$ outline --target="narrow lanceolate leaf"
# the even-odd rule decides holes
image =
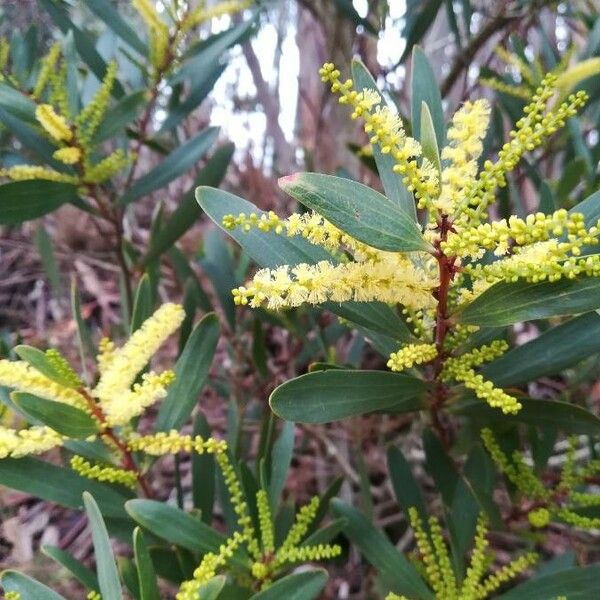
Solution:
[[[75,387],[73,377],[64,374],[55,366],[44,352],[34,347],[22,344],[15,347],[14,349],[19,358],[28,363],[41,374],[62,386],[71,387]]]
[[[423,156],[429,160],[433,164],[436,169],[438,174],[438,178],[441,178],[441,165],[439,148],[437,143],[435,130],[430,110],[428,106],[425,102],[422,102],[421,107],[420,121],[421,125],[421,141]]]
[[[212,186],[217,186],[221,183],[231,159],[234,149],[234,144],[227,144],[216,151],[213,156],[209,159],[196,180],[194,187],[182,197],[176,210],[156,234],[151,238],[148,253],[141,262],[146,265],[157,258],[166,251],[187,231],[191,228],[203,211],[196,201],[194,195],[195,186],[207,185]]]
[[[456,315],[461,323],[490,327],[507,325],[519,322],[587,312],[600,307],[600,290],[599,279],[592,277],[584,277],[574,280],[564,279],[554,282],[529,283],[523,280],[513,283],[501,282],[492,286]]]
[[[544,376],[556,374],[565,369],[600,351],[600,316],[595,312],[590,312],[546,331],[537,338],[513,349],[501,357],[486,365],[482,370],[482,374],[500,387],[523,384]]]
[[[591,600],[597,597],[600,574],[600,566],[596,565],[582,567],[575,567],[530,580],[499,596],[497,600],[546,600],[564,596],[571,600]]]
[[[250,600],[279,600],[284,598],[286,600],[314,600],[318,598],[328,579],[326,571],[320,569],[318,570],[289,575],[280,579],[266,589],[251,596]]]
[[[309,373],[288,381],[274,390],[270,397],[270,404],[274,412],[280,417],[291,421],[309,423],[323,423],[380,410],[399,412],[409,412],[421,409],[423,405],[420,397],[426,389],[426,384],[421,380],[410,376],[381,371],[355,371],[338,369]]]
[[[279,184],[282,189],[304,205],[320,214],[337,227],[365,244],[386,251],[401,252],[425,250],[429,248],[414,220],[396,204],[392,203],[383,195],[369,187],[346,178],[314,173],[299,173],[279,179]]]
[[[81,410],[66,404],[41,398],[27,393],[15,392],[10,396],[13,401],[26,415],[31,417],[36,422],[42,423],[60,434],[73,439],[84,439],[98,432],[98,423],[90,416]]]
[[[519,399],[522,407],[516,415],[505,415],[498,410],[490,407],[480,400],[474,400],[465,405],[457,407],[455,413],[474,419],[481,423],[523,423],[536,426],[548,426],[555,427],[566,433],[590,435],[600,435],[600,419],[586,409],[571,403],[547,400],[528,399]]]
[[[136,291],[133,308],[130,326],[130,335],[138,329],[146,319],[150,317],[152,313],[152,292],[150,280],[148,274],[144,274],[140,280]]]
[[[416,221],[416,206],[412,195],[406,188],[402,182],[402,177],[393,171],[395,161],[391,153],[383,154],[378,144],[372,145],[373,155],[382,184],[387,198],[392,202],[396,204]],[[358,59],[352,60],[352,77],[358,90],[369,89],[378,90],[376,82],[364,64]]]
[[[284,488],[292,458],[293,453],[295,429],[293,423],[285,422],[279,437],[273,446],[271,471],[268,489],[269,500],[272,508],[276,509],[281,493]]]
[[[102,597],[117,600],[122,600],[123,596],[113,552],[106,527],[99,508],[91,494],[84,492],[83,499],[87,515],[90,523],[100,591]]]
[[[445,133],[444,118],[440,91],[431,66],[423,50],[418,46],[413,49],[411,73],[411,116],[413,128],[413,137],[423,142],[423,132],[421,128],[421,119],[422,103],[426,104],[429,110],[438,148],[442,148],[445,144]]]
[[[93,494],[104,515],[108,517],[127,518],[127,514],[124,509],[124,502],[128,499],[119,492],[107,485],[81,476],[72,470],[56,466],[44,461],[28,457],[22,458],[5,458],[0,461],[0,485],[27,493],[47,501],[78,509],[82,507],[82,494],[86,490]]]
[[[87,0],[86,6],[99,18],[118,36],[130,46],[142,55],[146,55],[148,49],[137,34],[135,30],[122,18],[118,11],[114,8],[109,0]]]
[[[189,417],[208,375],[216,347],[219,335],[219,326],[218,319],[214,313],[209,313],[197,324],[187,341],[183,351],[175,366],[176,381],[170,386],[167,396],[161,405],[155,426],[155,431],[167,431],[171,429],[179,429]]]
[[[0,224],[5,225],[19,224],[23,222],[37,218],[54,211],[67,202],[75,201],[78,197],[76,187],[65,183],[50,181],[32,180],[30,181],[17,181],[0,185]]]
[[[210,580],[202,585],[198,590],[198,598],[201,598],[203,600],[217,600],[223,589],[227,580],[224,575],[220,575],[210,579]]]
[[[347,520],[344,532],[352,543],[356,544],[364,556],[378,571],[379,575],[387,587],[399,594],[403,594],[424,600],[433,600],[433,594],[427,587],[414,567],[404,556],[374,524],[356,509],[338,500],[332,501],[333,511],[337,516]]]
[[[56,546],[44,545],[41,549],[43,553],[69,571],[70,574],[86,587],[91,590],[100,591],[96,574],[82,563],[68,553]]]
[[[390,447],[387,454],[388,462],[388,469],[396,499],[401,508],[406,512],[413,506],[417,509],[422,520],[426,522],[428,517],[421,491],[419,485],[413,476],[411,467],[401,450],[395,447]]]
[[[206,154],[216,140],[219,129],[214,127],[209,127],[182,145],[178,147],[148,173],[133,182],[132,186],[120,199],[121,205],[126,205],[145,195],[160,189],[184,173]]]
[[[28,600],[65,600],[65,598],[39,582],[17,571],[7,570],[0,575],[0,582],[5,592],[15,592],[19,594],[21,598]]]
[[[161,600],[156,575],[150,554],[142,532],[139,527],[134,530],[134,548],[135,564],[137,568],[139,591],[139,600]]]

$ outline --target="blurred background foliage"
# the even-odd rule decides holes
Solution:
[[[0,6],[2,76],[0,82],[0,170],[19,165],[48,166],[68,175],[72,168],[51,158],[53,149],[35,117],[36,99],[31,97],[45,55],[58,42],[71,107],[85,107],[98,91],[111,61],[117,62],[116,78],[93,143],[102,156],[121,149],[131,160],[99,185],[4,180],[0,188],[0,353],[5,357],[20,340],[42,347],[55,346],[84,368],[91,364],[90,341],[109,333],[121,338],[162,300],[181,300],[188,313],[174,355],[183,349],[197,317],[215,310],[221,327],[209,373],[196,410],[197,424],[226,436],[237,460],[257,466],[276,438],[266,399],[275,386],[294,376],[332,364],[380,369],[391,350],[384,325],[342,322],[327,310],[301,309],[278,314],[234,308],[230,290],[242,284],[256,265],[203,216],[192,195],[196,184],[219,186],[250,200],[260,208],[286,214],[296,207],[277,189],[277,177],[299,170],[345,175],[381,189],[365,136],[321,83],[317,69],[328,60],[348,71],[353,57],[359,56],[411,128],[416,105],[439,89],[444,112],[449,116],[467,99],[487,97],[493,105],[492,127],[485,141],[487,156],[498,150],[545,71],[557,70],[562,93],[584,88],[591,98],[584,112],[540,152],[527,159],[501,194],[497,216],[569,208],[598,189],[600,102],[600,18],[595,1],[498,0],[266,0],[249,4],[237,13],[200,21],[179,37],[176,49],[163,64],[151,63],[152,29],[129,0],[5,0]],[[402,551],[411,545],[406,515],[396,509],[394,481],[408,462],[426,496],[433,498],[445,479],[434,465],[441,450],[425,440],[407,417],[370,415],[331,425],[296,425],[293,456],[280,519],[285,519],[312,494],[332,496],[331,487],[385,531]],[[72,510],[34,500],[27,494],[0,488],[0,564],[19,567],[49,582],[58,577],[35,551],[43,544],[57,545],[85,561],[92,550],[85,521]],[[582,353],[577,367],[528,385],[531,397],[546,398],[567,394],[597,407],[600,397],[597,340]],[[372,588],[372,571],[353,549],[333,565],[324,598],[368,598]],[[535,541],[548,559],[559,555],[563,565],[598,561],[598,536],[574,531],[568,541],[559,525]],[[156,474],[155,490],[159,498],[188,498],[193,465],[186,460],[164,464]],[[195,1],[152,2],[173,37]],[[557,430],[529,431],[536,456],[548,458]],[[500,564],[523,541],[503,531],[493,543]],[[426,56],[428,81],[412,78],[413,57]],[[516,337],[524,342],[544,331],[548,324],[522,326]],[[563,464],[569,445],[561,443],[551,468]],[[182,579],[190,568],[184,550],[178,558]],[[516,444],[517,428],[505,431],[508,446]],[[386,445],[390,445],[391,480],[386,465]],[[480,476],[476,456],[472,464],[474,477]],[[470,444],[467,427],[459,444]]]

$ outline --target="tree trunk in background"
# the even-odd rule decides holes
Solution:
[[[328,173],[334,173],[339,166],[356,173],[358,161],[347,148],[347,143],[357,141],[357,128],[350,118],[348,107],[339,104],[337,98],[330,93],[328,87],[321,82],[317,71],[326,60],[333,62],[349,77],[355,35],[355,25],[339,13],[334,2],[324,2],[320,0],[311,0],[299,4],[297,31],[297,41],[300,59],[299,74],[298,131],[299,143],[305,154],[305,169]]]

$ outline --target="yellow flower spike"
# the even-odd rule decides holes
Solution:
[[[203,1],[187,15],[182,22],[180,28],[181,34],[184,34],[191,29],[211,19],[220,17],[226,15],[233,15],[242,11],[252,6],[254,0],[228,0],[217,4],[213,6],[207,7]]]
[[[157,401],[166,397],[167,393],[167,387],[175,380],[175,373],[169,370],[159,374],[152,372],[143,374],[141,383],[134,383],[133,389],[111,398],[100,401],[106,418],[107,424],[112,427],[125,424],[135,417],[141,415],[143,411]]]
[[[488,547],[486,518],[481,514],[477,521],[474,547],[464,581],[461,589],[459,599],[465,599],[476,598],[475,593],[486,570],[487,566],[487,562],[486,551]]]
[[[149,0],[132,0],[132,3],[148,27],[150,43],[150,61],[154,69],[155,83],[160,72],[164,67],[168,51],[169,41],[169,30],[166,24],[162,20],[155,7],[154,3]]]
[[[137,485],[137,476],[135,472],[111,466],[94,465],[82,457],[77,455],[71,458],[70,462],[71,468],[79,474],[90,479],[94,479],[98,481],[119,484],[132,489],[135,489]]]
[[[64,117],[56,113],[51,105],[47,104],[41,104],[36,107],[35,115],[37,120],[48,134],[57,141],[70,141],[73,137],[73,133]]]
[[[524,100],[529,100],[531,96],[531,91],[526,86],[520,85],[509,84],[497,79],[489,77],[491,78],[480,78],[479,83],[484,86],[496,91],[518,98]]]
[[[425,567],[425,574],[429,584],[437,596],[441,597],[445,590],[441,571],[436,559],[436,555],[432,545],[426,532],[424,531],[423,526],[418,510],[414,507],[410,507],[408,511],[409,521],[413,530],[420,557]]]
[[[514,579],[529,568],[538,562],[539,556],[535,553],[527,553],[501,568],[482,582],[477,589],[475,598],[480,599],[486,598],[501,587],[505,583]]]
[[[225,565],[232,556],[234,552],[245,540],[244,536],[238,532],[235,532],[219,549],[218,553],[209,553],[205,554],[200,564],[193,573],[193,579],[185,581],[181,584],[180,588],[174,600],[198,600],[198,592],[201,586],[215,576],[219,568]]]
[[[70,165],[76,164],[80,161],[81,157],[81,150],[77,147],[65,147],[55,151],[53,154],[53,158],[65,164]]]
[[[160,432],[144,436],[132,435],[128,440],[128,448],[133,451],[140,451],[152,456],[162,456],[168,454],[175,454],[182,451],[189,452],[193,451],[199,454],[209,453],[210,454],[220,454],[226,451],[227,445],[225,441],[212,438],[204,438],[200,436],[193,437],[189,435],[182,434],[175,430],[167,432]]]
[[[272,553],[274,550],[274,534],[271,510],[269,504],[268,496],[266,491],[261,489],[256,493],[256,500],[260,529],[263,553]]]
[[[4,169],[0,169],[0,177],[4,177],[14,181],[37,180],[44,180],[62,182],[76,185],[80,183],[79,177],[58,172],[50,168],[33,165],[19,165]]]
[[[20,592],[14,591],[7,591],[5,595],[5,600],[22,600],[22,596],[21,596]]]
[[[86,163],[84,173],[84,179],[86,183],[93,184],[101,183],[108,180],[114,175],[128,166],[132,160],[132,156],[127,154],[121,149],[117,149],[93,166]]]
[[[45,88],[49,80],[51,72],[53,71],[61,52],[61,44],[57,42],[53,44],[48,53],[41,61],[41,67],[33,90],[31,95],[33,99],[39,99]]]
[[[84,398],[75,390],[61,385],[51,380],[40,373],[24,361],[18,361],[0,360],[0,385],[14,389],[16,391],[28,393],[46,399],[64,403],[79,408],[85,409],[86,405]]]
[[[354,301],[363,302],[375,300],[390,303],[399,303],[414,309],[433,307],[435,302],[431,294],[434,283],[425,273],[415,267],[410,260],[401,254],[381,253],[377,260],[358,262],[351,262],[335,265],[323,260],[315,265],[301,264],[290,268],[285,266],[273,270],[267,269],[260,270],[248,285],[233,290],[235,304],[256,307],[263,305],[274,310],[308,304],[319,304],[329,300],[336,302]]]
[[[108,365],[102,374],[93,392],[102,402],[112,403],[121,395],[128,393],[130,387],[139,373],[169,336],[179,327],[184,318],[185,314],[182,306],[176,304],[168,303],[163,305],[134,332],[124,346],[116,350]]]
[[[452,567],[448,549],[444,540],[442,529],[438,520],[434,517],[429,517],[429,529],[435,555],[444,589],[444,598],[448,600],[456,600],[458,594],[456,578]]]
[[[385,600],[409,600],[406,596],[400,595],[395,594],[390,592],[385,598]]]
[[[547,508],[541,507],[543,508],[538,508],[531,511],[527,515],[529,523],[536,528],[544,528],[549,524],[551,516],[550,512]]]
[[[93,590],[89,592],[88,593],[86,597],[86,600],[102,600],[100,593],[94,590]]]
[[[276,553],[275,560],[275,565],[279,565],[286,560],[286,556],[291,549],[298,547],[309,528],[310,524],[314,521],[320,502],[320,498],[316,496],[311,499],[309,503],[301,507],[296,516],[295,522],[290,529],[283,543]]]
[[[15,430],[0,426],[0,459],[8,457],[18,458],[29,455],[37,454],[41,454],[51,449],[62,445],[64,438],[58,433],[46,426],[33,426],[28,429]]]
[[[437,350],[435,344],[408,344],[396,352],[392,353],[386,365],[393,371],[399,372],[417,365],[427,363],[433,360],[437,355]]]

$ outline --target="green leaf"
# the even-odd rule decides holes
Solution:
[[[365,18],[360,16],[360,15],[354,6],[352,0],[334,0],[338,10],[354,23],[358,26],[362,26],[368,32],[376,36],[378,35],[377,29]]]
[[[419,379],[405,375],[381,371],[328,370],[309,373],[288,381],[275,389],[270,396],[269,402],[274,412],[280,417],[291,421],[309,423],[323,423],[380,410],[399,412],[411,412],[423,408],[422,400],[418,397],[426,390],[426,384]]]
[[[518,281],[514,283],[501,282],[492,286],[456,315],[461,323],[490,327],[508,325],[518,322],[587,312],[600,307],[600,285],[595,277],[585,277],[573,280],[564,279],[554,282],[529,283],[525,281]]]
[[[130,46],[143,56],[147,55],[148,49],[146,45],[139,37],[136,32],[121,16],[108,0],[87,0],[86,5],[89,9],[109,27],[113,32]]]
[[[54,292],[59,297],[63,287],[60,272],[55,257],[53,249],[52,240],[46,229],[41,225],[36,232],[35,239],[38,251],[44,270]]]
[[[317,598],[325,586],[328,578],[327,574],[325,570],[319,569],[320,570],[311,571],[289,575],[278,580],[266,589],[251,596],[251,600],[281,600],[283,597],[287,600],[313,600]]]
[[[598,581],[600,577],[600,566],[596,565],[582,567],[576,567],[564,570],[528,581],[499,596],[498,600],[549,600],[565,594],[569,600],[591,600],[597,597],[598,589]]]
[[[142,324],[145,320],[151,316],[153,307],[152,292],[149,275],[146,273],[141,278],[138,284],[135,296],[131,320],[130,327],[130,335],[136,331]]]
[[[405,28],[402,34],[406,41],[406,47],[398,64],[402,63],[412,50],[415,44],[419,43],[435,20],[443,0],[424,0],[420,2],[411,2],[407,4],[408,9]]]
[[[338,500],[332,500],[333,512],[339,517],[345,518],[347,522],[344,532],[353,544],[357,546],[365,557],[377,570],[385,585],[397,593],[416,597],[423,600],[433,600],[433,595],[421,578],[415,568],[375,525],[354,508]]]
[[[67,202],[75,201],[78,197],[76,187],[72,185],[60,182],[36,180],[16,181],[0,185],[0,225],[13,225],[37,218],[54,211]]]
[[[157,234],[151,238],[148,252],[141,262],[147,264],[156,259],[172,246],[175,242],[193,226],[203,212],[195,199],[194,190],[196,186],[218,186],[222,181],[232,157],[234,149],[234,144],[227,144],[216,151],[213,156],[209,159],[197,178],[192,189],[183,196],[178,206],[169,219],[161,228]]]
[[[401,208],[416,221],[416,206],[412,194],[407,190],[402,181],[402,177],[393,171],[395,161],[391,154],[383,154],[378,144],[372,144],[373,154],[379,175],[387,198]],[[369,89],[378,90],[376,82],[364,64],[358,59],[352,60],[352,77],[355,82],[355,86],[359,91],[365,88]]]
[[[98,425],[94,419],[83,411],[72,406],[60,402],[44,399],[27,393],[13,392],[10,397],[18,407],[27,415],[49,427],[60,434],[72,439],[84,439],[98,432]]]
[[[48,545],[44,545],[41,549],[43,553],[66,569],[83,585],[90,590],[99,591],[99,586],[96,574],[82,563],[68,553],[56,546]]]
[[[117,103],[108,108],[100,124],[93,137],[93,144],[97,145],[125,131],[126,126],[133,123],[140,109],[146,101],[146,97],[145,90],[139,90],[121,98]]]
[[[112,600],[122,600],[123,596],[113,552],[106,527],[99,508],[91,494],[87,492],[83,492],[83,501],[90,524],[97,570],[98,574],[98,582],[101,595]]]
[[[71,284],[71,310],[77,329],[77,339],[81,365],[85,381],[89,384],[86,362],[86,356],[92,356],[95,351],[91,338],[90,332],[83,318],[81,311],[81,301],[76,280],[73,276]]]
[[[533,340],[516,347],[484,367],[481,372],[487,379],[491,379],[497,386],[504,387],[523,384],[544,376],[556,374],[563,370],[576,364],[591,355],[600,352],[600,316],[594,311],[570,320],[546,331]]]
[[[443,110],[440,91],[431,66],[423,50],[419,47],[414,47],[412,53],[411,82],[411,116],[414,138],[423,142],[423,134],[421,127],[422,104],[425,103],[429,109],[438,149],[444,147],[446,139]]]
[[[108,486],[96,481],[80,476],[76,472],[30,457],[22,458],[5,458],[0,461],[0,485],[15,489],[48,501],[72,508],[81,509],[82,505],[82,494],[86,490],[93,494],[103,513],[106,517],[127,518],[124,508],[124,503],[127,497]]]
[[[150,554],[142,532],[139,527],[135,528],[133,537],[135,562],[137,568],[139,591],[140,589],[139,600],[161,600],[156,575]]]
[[[41,374],[62,386],[74,388],[72,379],[66,376],[53,365],[44,352],[34,347],[26,345],[19,345],[14,348],[15,353],[24,361],[30,365]]]
[[[420,124],[421,142],[423,154],[423,157],[428,159],[436,169],[438,174],[438,178],[441,178],[441,160],[432,118],[430,110],[428,106],[424,101],[421,105]]]
[[[516,415],[505,415],[498,409],[492,408],[481,400],[474,400],[465,405],[458,406],[454,412],[460,415],[474,419],[483,424],[492,423],[512,424],[521,423],[537,426],[553,426],[566,433],[590,435],[600,435],[600,419],[589,411],[579,406],[570,403],[548,400],[520,398],[521,409]]]
[[[198,598],[205,600],[217,600],[223,589],[225,585],[226,581],[226,577],[222,575],[211,578],[208,582],[207,582],[202,585],[198,590]]]
[[[279,185],[283,190],[305,206],[316,211],[337,227],[359,240],[375,248],[388,251],[399,252],[426,250],[429,246],[423,237],[419,228],[411,217],[397,205],[391,202],[383,195],[369,187],[349,179],[316,173],[298,173],[279,179]]]
[[[132,518],[150,532],[168,542],[198,553],[217,552],[221,544],[225,543],[225,537],[198,519],[177,508],[157,501],[141,499],[127,501],[125,506],[127,511]]]
[[[149,193],[155,192],[186,172],[200,160],[208,151],[217,139],[219,128],[209,127],[177,148],[149,172],[133,182],[131,186],[120,199],[120,205],[126,205]]]
[[[19,572],[10,570],[6,570],[0,576],[0,581],[5,592],[18,592],[24,600],[65,600],[65,598],[39,582]]]
[[[219,326],[218,319],[214,313],[209,313],[198,323],[192,332],[175,366],[176,379],[169,389],[167,396],[161,405],[155,424],[155,431],[168,431],[172,429],[178,429],[187,421],[193,408],[197,402],[199,394],[207,378],[214,354],[219,336]]]
[[[294,445],[295,429],[293,423],[287,422],[284,423],[279,437],[274,444],[271,457],[271,472],[268,488],[268,492],[271,508],[276,508],[282,492],[284,488],[292,458]]]
[[[420,488],[412,473],[411,467],[400,449],[392,446],[388,450],[387,456],[388,462],[388,469],[392,485],[396,499],[401,508],[406,512],[413,506],[417,509],[423,522],[426,523],[428,516]]]
[[[19,120],[31,125],[38,125],[35,116],[36,104],[27,95],[20,92],[5,82],[0,82],[0,107],[1,107]]]

